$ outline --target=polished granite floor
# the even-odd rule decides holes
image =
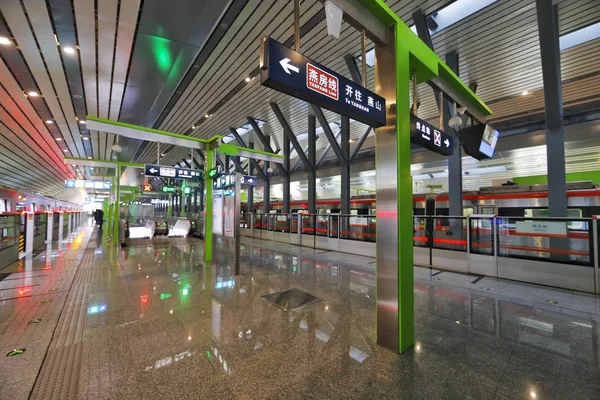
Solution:
[[[598,350],[600,299],[594,296],[536,286],[491,280],[472,283],[473,277],[417,268],[415,274],[415,348],[399,356],[375,345],[375,265],[360,257],[340,260],[329,254],[243,240],[239,275],[234,269],[232,241],[218,241],[211,265],[202,263],[203,242],[195,239],[158,238],[153,241],[134,241],[128,249],[112,250],[95,232],[83,231],[77,239],[82,243],[67,250],[64,258],[81,261],[78,268],[59,259],[33,261],[33,272],[44,264],[73,275],[69,288],[57,292],[67,300],[52,323],[59,327],[44,334],[51,336],[49,351],[44,349],[44,335],[22,356],[1,359],[0,375],[22,367],[40,370],[25,390],[0,388],[0,399],[53,398],[126,399],[559,399],[600,399],[600,357]],[[288,313],[262,299],[263,295],[295,287],[321,298],[321,302]],[[0,301],[0,317],[20,314],[20,299]],[[26,332],[29,328],[0,327],[0,343],[12,328]],[[34,366],[24,367],[18,357],[29,357]],[[62,396],[67,381],[71,387],[69,396]],[[36,304],[46,295],[33,293]],[[67,315],[69,310],[83,310],[81,317],[75,312]],[[12,334],[11,348],[19,344]]]

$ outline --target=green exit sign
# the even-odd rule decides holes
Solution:
[[[190,194],[191,192],[191,187],[185,187],[183,188],[184,194]]]
[[[167,192],[170,193],[175,192],[175,188],[174,187],[164,186],[163,185],[162,190],[163,192]]]

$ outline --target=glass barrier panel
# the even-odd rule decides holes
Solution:
[[[255,214],[254,217],[254,229],[262,230],[262,220],[264,215],[262,214]]]
[[[330,214],[329,216],[328,214],[329,224],[329,237],[332,238],[338,238],[339,231],[338,227],[339,215],[335,214]]]
[[[413,216],[413,245],[417,247],[429,247],[429,232],[427,228],[428,224],[428,219],[432,217],[424,216]]]
[[[315,215],[302,215],[302,234],[306,234],[313,235],[315,234]]]
[[[276,214],[274,215],[275,223],[275,230],[279,232],[289,233],[290,231],[290,222],[289,215],[287,214]]]
[[[474,254],[490,255],[494,256],[493,243],[493,233],[492,228],[494,219],[486,217],[480,218],[474,217],[469,219],[470,223],[469,230],[470,228],[470,252]]]
[[[269,231],[273,231],[275,230],[276,216],[275,214],[268,214],[267,216],[266,214],[267,224],[267,230]]]
[[[446,217],[434,216],[433,219],[433,225],[434,229],[433,236],[433,247],[435,248],[448,250],[467,251],[467,225],[466,218],[462,217]]]
[[[34,236],[45,235],[46,235],[47,223],[47,214],[45,213],[36,213],[34,217],[34,223],[35,229]]]
[[[594,265],[592,252],[593,242],[592,219],[534,219],[505,217],[497,219],[498,243],[499,247],[498,252],[498,257],[518,258],[572,264],[592,267]]]
[[[290,217],[290,232],[293,233],[297,233],[298,231],[298,214],[290,214],[289,219]]]
[[[0,217],[0,250],[16,245],[18,242],[18,235],[17,230],[18,220],[18,216],[14,215],[5,215]]]
[[[345,215],[339,217],[340,225],[340,239],[353,240],[369,242],[375,242],[375,237],[374,226],[370,226],[370,216],[351,216]]]
[[[319,236],[325,236],[325,238],[328,234],[328,216],[326,215],[317,215],[316,218],[316,235]]]

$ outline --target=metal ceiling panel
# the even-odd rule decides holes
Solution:
[[[57,126],[63,135],[67,148],[77,156],[83,156],[83,149],[75,145],[75,137],[71,131],[58,101],[51,81],[41,56],[38,50],[36,41],[29,27],[29,23],[26,19],[20,4],[12,2],[0,2],[0,9],[21,51],[29,69],[33,75],[38,86],[55,120]],[[30,101],[35,102],[37,98],[30,98]],[[54,44],[51,49],[56,51],[56,47]],[[27,91],[33,88],[22,88]]]
[[[73,142],[78,153],[82,157],[87,156],[75,114],[71,97],[67,84],[60,53],[55,40],[53,28],[49,16],[46,4],[35,0],[25,0],[24,3],[31,26],[34,32],[41,51],[47,71],[38,71],[42,75],[49,75],[56,94],[57,105],[61,108],[67,125],[73,137]],[[30,53],[32,57],[39,56],[38,50],[34,48],[28,48],[26,49],[20,48],[24,54]],[[6,18],[12,30],[11,18]],[[34,73],[35,78],[39,83],[38,74]],[[70,149],[72,153],[76,149]]]

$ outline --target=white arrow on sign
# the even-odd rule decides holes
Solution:
[[[253,183],[253,179],[251,178],[249,178],[248,181],[249,183]]]
[[[444,141],[445,146],[448,147],[449,147],[450,142],[449,141],[446,137],[446,139]]]
[[[159,171],[154,168],[152,168],[150,169],[149,170],[150,173],[155,173]]]
[[[291,60],[289,58],[285,58],[280,61],[280,64],[284,70],[287,74],[291,74],[290,71],[290,70],[296,72],[294,73],[299,73],[299,69],[291,64],[290,65]]]

